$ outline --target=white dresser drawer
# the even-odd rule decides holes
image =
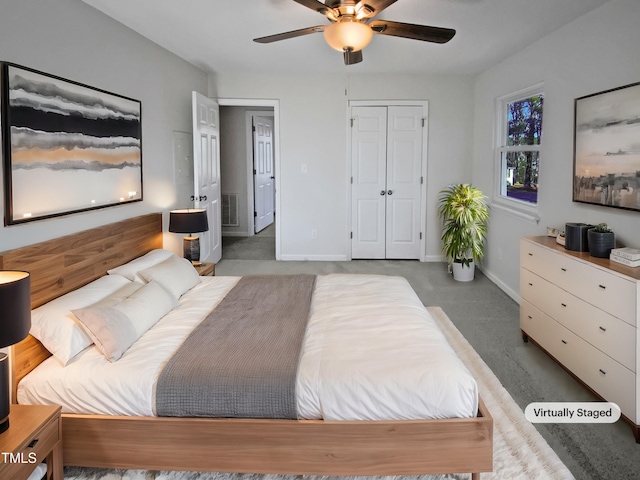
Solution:
[[[557,273],[556,263],[559,261],[560,255],[543,247],[522,239],[520,247],[520,266],[543,277],[548,278]]]
[[[522,239],[521,246],[521,266],[591,304],[632,325],[636,326],[637,306],[636,296],[637,286],[635,282],[568,255],[557,252]]]
[[[553,356],[559,347],[553,345],[557,340],[559,330],[553,327],[558,323],[542,312],[537,308],[527,301],[523,299],[520,306],[520,329],[546,349]]]
[[[632,326],[579,298],[525,269],[521,269],[520,291],[523,298],[527,300],[561,324],[633,372],[636,372],[636,357],[635,353],[636,337],[636,329]]]
[[[623,414],[637,423],[636,414],[635,389],[636,375],[632,372],[608,356],[596,349],[591,345],[576,337],[573,350],[578,354],[572,361],[566,364],[575,375],[586,383],[591,388],[607,400],[618,404]]]
[[[626,368],[576,335],[525,300],[523,300],[521,306],[520,324],[523,331],[544,348],[547,352],[595,391],[608,401],[614,402],[620,406],[622,413],[636,423],[635,412],[635,387],[636,375]]]
[[[567,266],[566,279],[563,285],[565,289],[579,297],[634,326],[636,325],[636,283],[619,276],[577,261],[573,261]]]
[[[575,335],[536,307],[525,300],[522,302],[520,310],[520,325],[522,330],[540,345],[559,362],[569,368],[568,363],[573,363],[572,359],[576,355],[573,351],[576,342],[572,341]]]

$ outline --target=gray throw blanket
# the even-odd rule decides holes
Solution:
[[[315,277],[311,275],[272,275],[268,276],[248,276],[241,278],[225,297],[192,332],[161,372],[156,388],[156,412],[158,416],[197,417],[296,418],[295,386],[297,370],[308,318]]]

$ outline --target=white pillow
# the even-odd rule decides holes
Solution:
[[[92,340],[84,331],[71,311],[74,309],[83,308],[102,300],[132,282],[120,276],[104,276],[88,284],[53,300],[44,305],[33,310],[31,314],[32,323],[30,333],[44,345],[46,349],[50,352],[65,365],[77,354],[92,344]]]
[[[160,319],[179,304],[173,296],[157,283],[151,282],[146,284],[123,301],[112,306],[93,306],[73,311],[84,328],[95,344],[110,362],[118,360],[134,342]]]
[[[197,271],[189,261],[183,258],[180,258],[175,255],[150,268],[140,271],[139,275],[147,282],[155,281],[171,293],[177,300],[184,293],[200,283],[201,281]]]
[[[107,271],[108,274],[115,275],[120,275],[132,281],[143,282],[145,281],[137,274],[142,270],[149,268],[162,262],[172,256],[178,258],[174,253],[168,250],[160,249],[156,249],[123,265],[114,268]]]
[[[110,307],[120,303],[132,295],[145,284],[138,282],[127,281],[127,284],[108,296],[101,300],[90,306],[93,307]]]

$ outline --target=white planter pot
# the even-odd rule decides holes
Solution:
[[[466,282],[474,280],[475,265],[473,261],[470,261],[469,266],[467,266],[461,263],[455,262],[452,265],[453,276],[456,281]]]

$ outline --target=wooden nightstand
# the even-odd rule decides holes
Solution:
[[[215,264],[211,263],[204,262],[200,265],[196,266],[194,266],[200,276],[215,276]]]
[[[57,406],[23,405],[12,404],[9,419],[10,425],[8,430],[0,435],[0,479],[27,479],[33,470],[46,459],[48,480],[63,480],[63,471],[61,430],[61,407]]]

